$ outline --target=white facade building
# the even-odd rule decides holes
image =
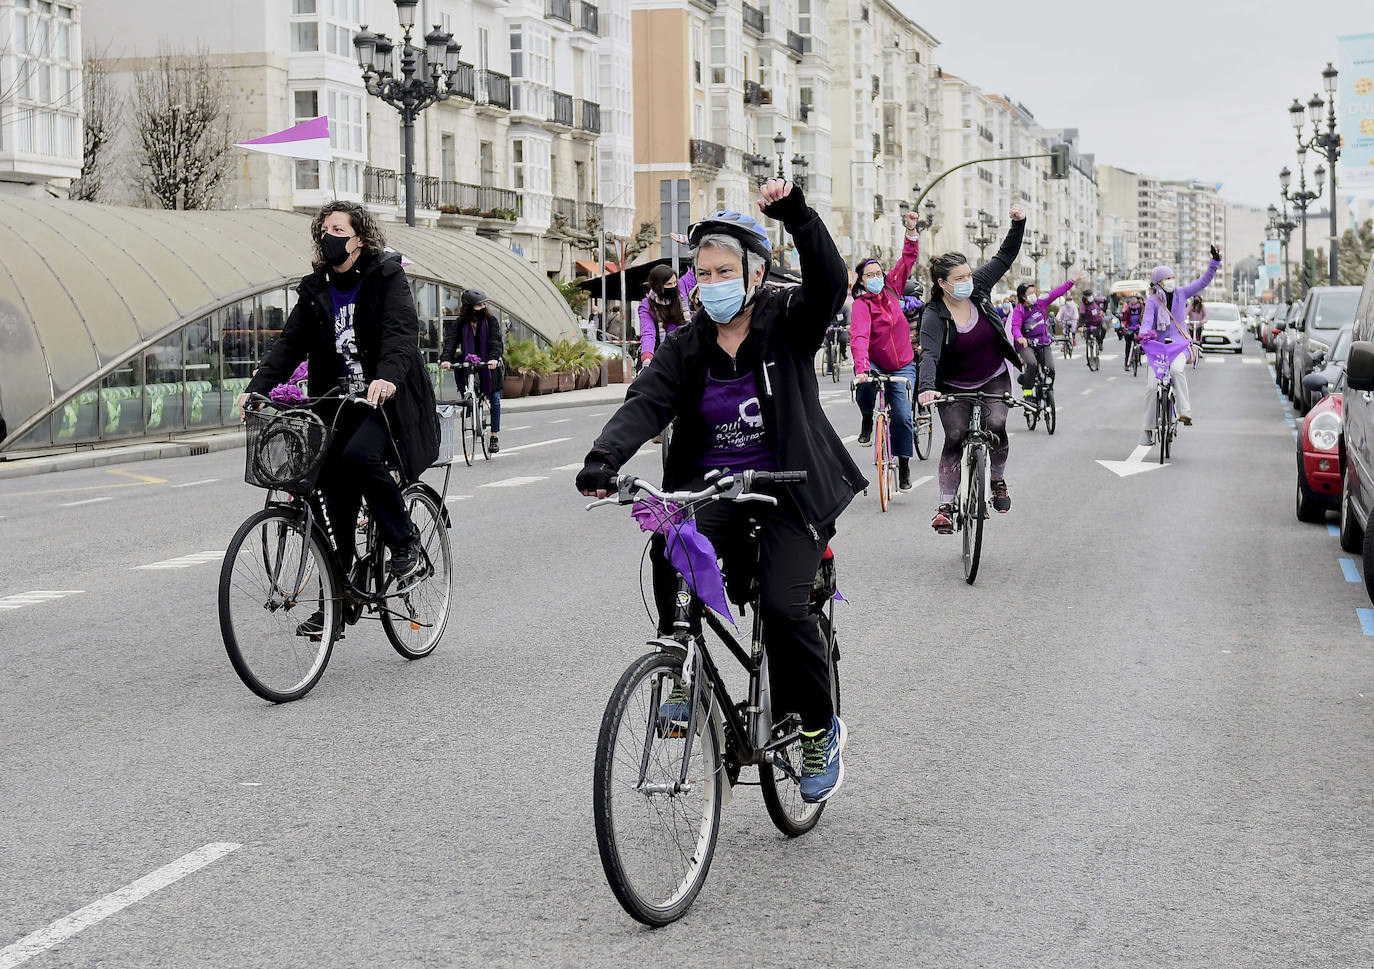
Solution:
[[[81,0],[0,0],[0,191],[35,191],[48,181],[65,185],[80,175],[83,146],[82,121],[82,44],[83,14]]]

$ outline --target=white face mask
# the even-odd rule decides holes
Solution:
[[[1173,293],[1176,286],[1176,280],[1172,278],[1168,278],[1160,283],[1161,288],[1167,293]]]

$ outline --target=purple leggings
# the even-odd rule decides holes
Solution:
[[[973,404],[968,401],[960,401],[938,407],[944,433],[944,441],[939,463],[938,474],[941,504],[953,502],[960,481],[962,448],[968,430]],[[1006,431],[1008,407],[1001,403],[983,404],[983,427],[995,435],[999,443],[991,452],[991,477],[996,480],[1003,477],[1009,451],[1009,441]],[[973,388],[940,387],[941,391],[947,393],[980,392],[999,395],[1011,393],[1011,381],[1004,370],[981,386]]]

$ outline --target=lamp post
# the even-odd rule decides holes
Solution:
[[[1280,172],[1281,197],[1283,204],[1281,209],[1271,204],[1268,208],[1269,224],[1275,231],[1274,238],[1281,242],[1284,279],[1282,293],[1285,301],[1291,300],[1291,286],[1289,264],[1289,244],[1292,231],[1298,224],[1290,218],[1287,209],[1289,198],[1288,189],[1291,182],[1291,171],[1285,166]]]
[[[760,186],[771,176],[771,163],[768,156],[756,153],[745,157],[745,162],[748,167],[751,176]]]
[[[393,106],[401,115],[404,133],[404,173],[406,192],[406,223],[415,226],[414,121],[426,107],[450,97],[456,90],[461,48],[451,33],[444,31],[437,25],[425,36],[423,48],[414,47],[410,41],[419,0],[394,0],[402,32],[400,65],[401,78],[395,77],[393,71],[393,42],[383,34],[372,34],[364,24],[353,41],[367,92]]]
[[[972,220],[964,224],[969,236],[969,242],[979,248],[980,256],[980,264],[984,262],[986,249],[996,238],[991,234],[990,228],[995,225],[995,219],[985,211],[980,209],[976,221]]]
[[[772,139],[777,159],[776,177],[781,178],[785,177],[784,166],[784,150],[786,142],[786,137],[781,132],[777,132]]]
[[[1307,210],[1312,202],[1320,198],[1326,170],[1319,164],[1314,173],[1316,191],[1308,190],[1305,178],[1305,168],[1306,148],[1300,146],[1298,151],[1299,181],[1298,191],[1289,194],[1285,188],[1283,196],[1287,201],[1291,201],[1299,213],[1300,241],[1300,259],[1302,290],[1301,295],[1305,295],[1312,284],[1307,268]],[[1286,167],[1280,174],[1281,186],[1287,181],[1291,182],[1291,173],[1285,178]],[[1297,123],[1301,124],[1300,116]]]
[[[1325,159],[1330,175],[1329,214],[1329,285],[1338,285],[1338,246],[1336,204],[1336,170],[1341,148],[1341,138],[1337,128],[1335,105],[1338,71],[1330,62],[1321,73],[1327,97],[1324,102],[1320,95],[1315,93],[1307,103],[1307,114],[1312,126],[1312,136],[1303,139],[1303,105],[1295,98],[1288,109],[1300,150],[1314,149]],[[1324,106],[1326,110],[1326,127],[1324,132],[1320,127]],[[1321,195],[1320,177],[1318,177],[1317,198]],[[1304,244],[1304,271],[1305,267],[1305,248]]]
[[[1066,247],[1061,253],[1061,257],[1058,262],[1063,268],[1066,277],[1076,261],[1077,255],[1076,250]]]
[[[806,189],[807,172],[809,167],[809,161],[804,154],[798,153],[791,158],[792,176],[792,180],[794,184],[804,192]]]
[[[1040,233],[1033,239],[1031,247],[1028,254],[1034,263],[1034,281],[1038,288],[1039,285],[1039,266],[1040,262],[1047,254],[1046,248],[1048,241],[1044,233]]]

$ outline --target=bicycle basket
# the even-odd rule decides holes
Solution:
[[[438,454],[431,466],[441,466],[451,464],[455,457],[456,440],[459,434],[458,421],[463,408],[462,402],[456,403],[439,403],[436,407],[441,434]]]
[[[245,479],[248,484],[262,488],[279,490],[294,494],[309,494],[314,488],[330,441],[331,431],[315,413],[298,408],[279,412],[250,412],[245,415],[247,437]]]

